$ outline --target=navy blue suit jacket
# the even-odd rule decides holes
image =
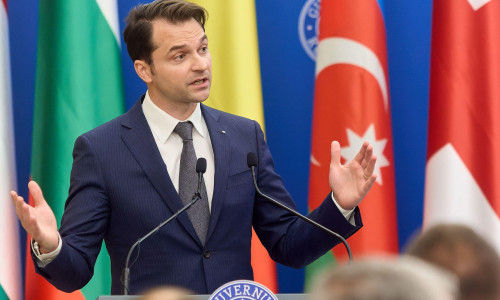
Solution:
[[[257,153],[258,165],[256,169],[258,185],[263,192],[293,208],[295,204],[286,190],[280,176],[275,173],[272,158],[259,125],[254,121],[219,111],[202,105],[201,109],[210,134],[215,158],[215,181],[209,229],[205,246],[201,244],[185,212],[141,244],[139,257],[131,269],[130,293],[140,293],[151,287],[168,284],[186,287],[200,294],[210,293],[226,282],[238,279],[254,279],[251,264],[251,246],[252,224],[263,244],[275,261],[288,266],[299,268],[313,261],[333,247],[339,241],[255,194],[251,172],[247,165],[246,158],[249,152]],[[38,272],[63,291],[72,291],[83,287],[92,277],[94,264],[104,239],[111,261],[112,285],[111,294],[121,293],[120,279],[128,250],[140,238],[182,207],[181,201],[171,181],[141,107],[142,99],[125,114],[81,136],[76,140],[73,155],[74,160],[71,175],[70,190],[60,228],[63,243],[60,255],[44,268],[37,268]],[[346,237],[358,230],[362,224],[359,211],[355,213],[357,226],[349,225],[328,194],[321,206],[309,215],[316,221]]]

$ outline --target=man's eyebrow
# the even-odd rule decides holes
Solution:
[[[178,50],[182,49],[187,47],[187,44],[183,44],[179,45],[175,45],[170,48],[168,52],[170,53],[175,51]]]
[[[180,45],[175,45],[170,48],[168,52],[170,53],[171,52],[179,50],[187,47],[187,44],[182,44]],[[206,39],[208,42],[208,38],[206,34],[200,38],[200,44],[204,42]]]

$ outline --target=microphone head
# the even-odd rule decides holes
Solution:
[[[207,167],[207,163],[205,158],[199,158],[197,159],[196,168],[196,172],[199,173],[205,173]]]
[[[247,155],[247,164],[249,168],[257,166],[257,157],[255,153],[251,152],[250,151]]]

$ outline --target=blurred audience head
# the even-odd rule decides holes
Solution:
[[[168,286],[163,287],[159,287],[148,290],[139,300],[192,300],[191,298],[192,292],[186,289],[178,287]]]
[[[460,299],[467,300],[487,300],[500,299],[500,258],[498,252],[483,238],[467,226],[455,224],[439,224],[428,229],[414,238],[407,247],[406,253],[422,259],[436,265],[455,273],[459,279]]]
[[[434,300],[451,300],[456,299],[457,291],[455,277],[451,274],[421,260],[410,257],[395,257],[374,257],[357,260],[350,264],[328,270],[316,278],[311,289],[310,300],[415,300],[419,299]]]

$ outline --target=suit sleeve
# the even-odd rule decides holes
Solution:
[[[62,291],[69,292],[82,288],[92,278],[95,262],[100,251],[105,233],[109,212],[109,207],[105,190],[105,186],[98,157],[93,151],[89,141],[85,136],[81,136],[76,140],[73,155],[73,163],[69,195],[65,205],[65,211],[61,222],[60,233],[62,240],[62,248],[58,256],[44,268],[36,268],[38,273],[42,275],[52,284]]]
[[[277,207],[262,197],[256,195],[253,220],[253,226],[259,238],[268,251],[272,259],[282,264],[299,269],[312,262],[324,254],[341,241],[335,237],[291,214],[285,210]],[[273,160],[264,138],[263,133],[259,125],[255,123],[258,154],[258,164],[256,172],[258,186],[263,193],[296,210],[296,205],[284,186],[282,179],[275,171]],[[360,229],[362,225],[360,213],[357,207],[354,213],[356,227],[350,224],[335,205],[328,191],[325,198],[320,206],[307,216],[313,220],[346,238],[350,236]]]

